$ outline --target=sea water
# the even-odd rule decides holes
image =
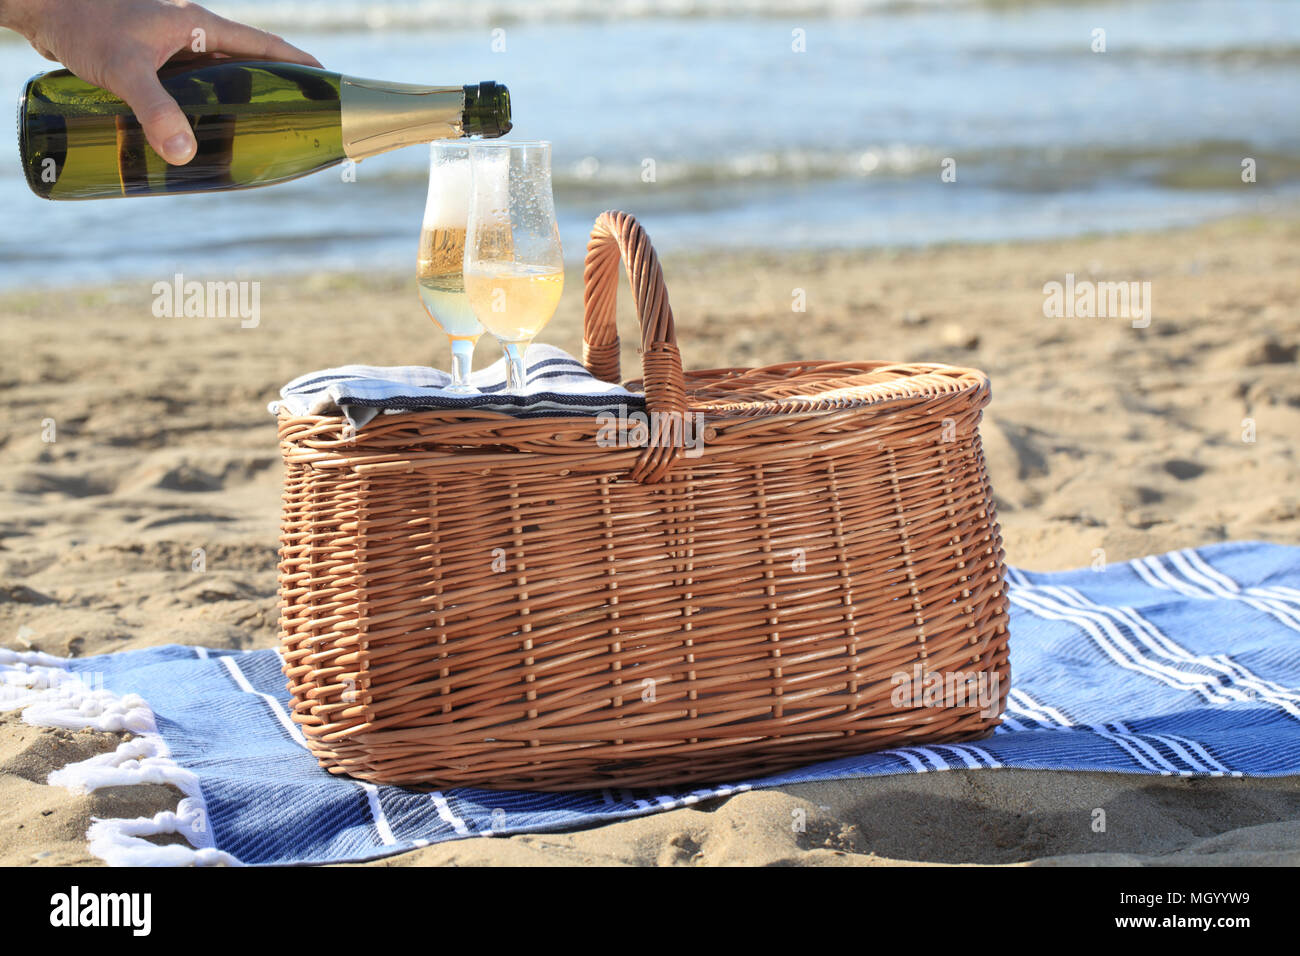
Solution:
[[[336,71],[400,81],[440,83],[505,82],[512,91],[516,139],[551,139],[561,238],[570,261],[581,257],[590,223],[603,208],[635,212],[663,249],[856,247],[1057,236],[1175,225],[1290,203],[1300,192],[1300,4],[1289,0],[1154,0],[1129,4],[927,0],[444,0],[210,0],[210,9],[279,32]],[[216,279],[313,269],[410,272],[427,192],[428,149],[420,145],[271,188],[213,195],[52,204],[29,194],[13,145],[0,171],[0,287],[202,273]],[[17,36],[0,36],[0,88],[17,92],[27,75],[52,67]]]

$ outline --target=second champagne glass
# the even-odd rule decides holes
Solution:
[[[475,316],[502,344],[507,358],[507,391],[517,394],[525,389],[527,375],[525,362],[527,347],[555,313],[563,287],[563,261],[552,191],[550,142],[513,143],[498,141],[469,146],[472,178],[464,266],[465,288]]]
[[[484,330],[469,304],[464,283],[464,254],[470,190],[470,163],[468,147],[461,144],[435,143],[431,145],[429,188],[421,231],[417,268],[420,296],[430,318],[447,334],[451,344],[453,384],[447,390],[462,393],[475,393],[476,389],[468,384],[475,345]]]

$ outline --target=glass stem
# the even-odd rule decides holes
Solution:
[[[472,339],[462,338],[451,338],[452,366],[453,387],[459,389],[469,388],[468,380],[472,369],[472,361],[475,344]]]
[[[519,393],[524,391],[526,385],[527,371],[525,364],[525,357],[529,342],[503,342],[503,346],[507,361],[507,391],[511,393]]]

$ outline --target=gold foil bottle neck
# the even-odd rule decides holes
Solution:
[[[465,96],[463,87],[432,87],[413,84],[393,83],[343,76],[340,80],[340,108],[343,149],[348,159],[357,160],[408,145],[461,137]]]

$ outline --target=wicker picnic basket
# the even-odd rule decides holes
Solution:
[[[341,417],[279,417],[279,436],[286,467],[280,559],[282,651],[294,718],[321,764],[333,772],[384,783],[559,790],[726,781],[882,748],[977,739],[997,725],[1009,685],[1003,553],[977,429],[990,384],[981,372],[941,365],[843,361],[684,372],[660,265],[644,230],[627,214],[606,212],[595,223],[585,265],[584,363],[601,380],[619,382],[619,347],[614,316],[620,256],[625,262],[640,319],[645,406],[664,427],[646,429],[643,446],[600,443],[596,417],[524,418],[479,410],[386,415],[353,432]],[[994,706],[898,703],[894,690],[921,674],[979,674],[1000,690]],[[705,422],[701,452],[685,446],[687,421]]]

